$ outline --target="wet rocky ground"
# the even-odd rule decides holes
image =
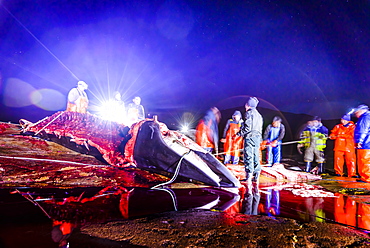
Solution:
[[[110,240],[128,242],[134,245],[138,245],[146,247],[370,247],[370,240],[368,235],[355,230],[337,225],[317,222],[309,223],[300,223],[294,220],[284,218],[255,215],[233,214],[211,211],[194,210],[192,211],[172,212],[159,214],[148,217],[127,221],[119,221],[102,224],[98,224],[84,227],[81,232],[88,235]]]

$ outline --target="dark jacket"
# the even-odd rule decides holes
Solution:
[[[260,113],[255,108],[251,108],[246,112],[245,116],[245,120],[240,130],[237,135],[242,137],[246,139],[247,138],[251,138],[257,136],[262,136],[262,133],[263,119]]]
[[[356,129],[355,127],[354,135],[355,143],[359,143],[362,145],[362,149],[370,149],[370,111],[366,111],[366,112],[362,114],[359,118],[357,123],[356,124]]]
[[[269,124],[265,130],[263,137],[263,140],[269,140],[270,142],[276,140],[280,141],[284,138],[285,134],[285,126],[281,123],[280,122],[280,127],[279,132],[277,137],[271,137],[270,132],[273,127],[272,124]]]

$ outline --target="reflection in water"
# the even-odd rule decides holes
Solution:
[[[336,194],[337,198],[335,198],[335,221],[348,225],[352,226],[356,226],[356,216],[357,206],[356,202],[351,199],[350,198],[338,193]]]
[[[261,198],[258,209],[258,214],[261,214],[271,216],[277,216],[289,218],[304,222],[322,222],[337,223],[365,231],[370,231],[370,205],[365,203],[356,202],[351,197],[336,192],[332,197],[319,197],[326,194],[321,194],[316,197],[303,197],[299,195],[295,195],[292,190],[288,190],[280,185],[277,185],[276,188],[264,185],[260,185]],[[248,213],[249,209],[251,209],[250,213],[253,214],[254,205],[254,201],[249,201],[250,206],[249,207],[245,206],[241,213]],[[258,192],[251,190],[247,190],[247,192]],[[258,199],[258,193],[253,196]],[[314,187],[312,190],[316,190]],[[248,201],[245,201],[246,205]],[[247,199],[251,198],[245,197]]]
[[[242,210],[241,212],[248,215],[257,215],[258,213],[258,204],[259,206],[261,196],[259,190],[258,185],[252,184],[254,185],[249,185],[244,196],[244,200],[242,206]]]
[[[59,243],[59,247],[68,247],[67,241],[73,229],[89,223],[100,223],[113,220],[120,220],[170,211],[186,210],[193,209],[212,209],[224,211],[239,201],[239,194],[216,188],[196,188],[174,189],[168,188],[156,189],[138,188],[128,189],[121,187],[108,187],[101,189],[94,188],[74,189],[61,191],[50,189],[31,189],[35,192],[27,192],[15,191],[39,207],[53,222],[52,227],[51,235],[54,242]]]
[[[313,193],[298,194],[293,190],[289,190],[287,186],[275,185],[261,185],[252,184],[239,188],[239,192],[231,192],[217,188],[190,188],[181,189],[167,188],[157,189],[135,188],[129,189],[121,187],[61,189],[37,189],[33,188],[21,189],[25,192],[16,191],[29,201],[42,210],[51,222],[52,239],[62,247],[67,247],[67,240],[74,229],[90,223],[100,223],[115,220],[122,220],[171,211],[177,211],[193,209],[213,209],[230,213],[240,213],[251,215],[257,214],[290,218],[303,222],[335,222],[365,231],[370,229],[370,205],[357,202],[347,196],[337,193],[331,197],[323,197],[323,194],[317,194],[316,198]],[[297,185],[292,186],[296,189]]]
[[[74,228],[74,226],[72,223],[64,221],[60,221],[57,220],[53,221],[53,227],[51,232],[51,236],[54,242],[58,243],[59,245],[59,247],[68,247],[68,239],[71,235],[72,232]]]
[[[269,216],[281,215],[280,214],[280,191],[276,189],[266,189],[268,190],[264,191],[264,194],[266,194],[265,200],[265,204],[260,203],[260,208],[259,206],[260,213],[263,213]]]
[[[263,201],[261,201],[259,209],[259,213],[270,216],[276,216],[285,217],[293,219],[304,222],[318,222],[333,221],[331,217],[333,210],[333,201],[334,197],[311,197],[312,193],[302,194],[302,191],[299,195],[293,194],[294,190],[288,190],[280,187],[272,188],[274,187],[269,187],[266,189],[261,188],[263,193],[262,197]],[[307,195],[310,197],[302,197],[301,195]],[[312,190],[318,190],[316,189],[306,189],[307,191]],[[318,196],[322,196],[322,194],[318,194]]]
[[[358,203],[351,199],[351,198],[338,193],[337,192],[335,200],[335,221],[342,223],[346,225],[370,231],[370,205],[368,204]]]
[[[325,213],[323,209],[324,198],[317,197],[306,197],[308,198],[304,199],[306,206],[306,210],[308,214],[306,216],[310,217],[309,218],[308,222],[325,222]]]

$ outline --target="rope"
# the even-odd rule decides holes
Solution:
[[[30,127],[34,126],[47,119],[49,117],[46,117],[42,119],[35,123],[33,123],[24,119],[20,119],[19,122],[22,128],[24,129],[23,132],[27,131]]]
[[[56,117],[47,124],[45,126],[35,133],[36,136],[38,134],[42,131],[53,122],[63,114],[65,112],[61,112],[60,115],[59,113],[57,117]]]
[[[15,192],[18,193],[26,199],[32,203],[36,206],[40,208],[46,216],[50,219],[52,219],[51,217],[39,203],[35,201],[33,197],[28,193],[25,193],[21,192],[17,189],[16,188]]]
[[[243,149],[235,149],[237,150],[233,150],[228,152],[224,152],[213,154],[213,155],[217,156],[215,155],[220,155],[228,153],[230,153],[238,151],[243,151]],[[281,143],[281,145],[285,145],[298,143],[301,141],[291,141],[287,142]]]
[[[185,156],[191,152],[191,149],[188,150],[190,151],[188,151],[183,155],[182,156],[179,161],[176,168],[174,175],[168,182],[162,183],[152,187],[151,189],[155,189],[162,186],[169,184],[171,184],[177,177],[179,173],[180,169],[181,163]]]
[[[22,157],[18,157],[6,156],[0,155],[0,158],[12,159],[25,160],[42,161],[54,162],[59,163],[75,164],[78,165],[92,166],[96,166],[100,167],[104,166],[104,167],[108,165],[96,165],[88,164],[77,162],[61,160],[46,159],[40,158],[34,158]]]
[[[170,189],[164,188],[158,189],[160,188],[151,188],[154,190],[158,190],[168,192],[170,194],[173,204],[175,212],[176,211],[178,211],[177,205],[177,201],[175,193]]]
[[[243,149],[236,149],[238,150],[233,150],[228,152],[224,152],[213,154],[215,156],[224,154],[229,153],[235,152],[238,151],[243,151]]]

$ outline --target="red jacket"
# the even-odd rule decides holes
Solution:
[[[242,121],[238,123],[232,119],[228,120],[228,121],[224,131],[224,137],[226,141],[224,145],[224,152],[225,152],[233,156],[239,156],[240,152],[239,149],[242,149],[243,145],[243,141],[242,137],[235,135],[239,132],[241,125]]]
[[[334,151],[336,151],[355,152],[354,135],[355,124],[351,121],[350,121],[348,125],[344,126],[342,123],[335,126],[331,131],[331,133],[329,137],[331,139],[335,139],[335,142]]]
[[[202,120],[201,120],[196,128],[196,143],[202,147],[205,148],[215,148],[215,145],[213,141],[212,140],[212,131],[210,127],[210,121],[207,126],[206,123]]]

